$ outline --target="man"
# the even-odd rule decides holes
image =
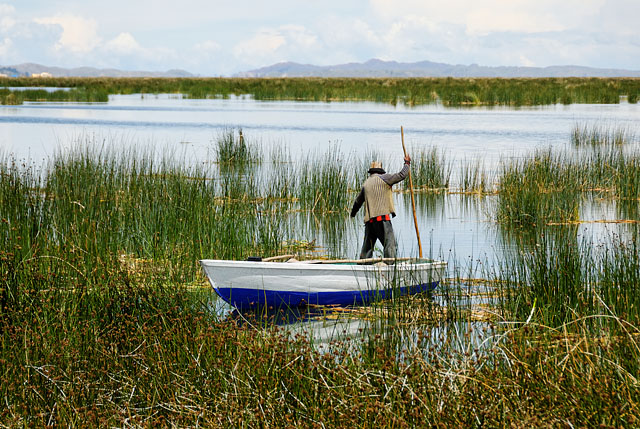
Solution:
[[[364,216],[365,228],[364,240],[360,255],[360,259],[372,258],[375,242],[379,239],[384,247],[384,257],[396,259],[396,242],[390,219],[396,216],[393,200],[392,189],[393,185],[405,179],[409,173],[411,158],[405,154],[403,169],[399,172],[392,174],[385,172],[380,162],[373,161],[368,172],[370,176],[364,183],[353,205],[350,217],[354,217],[364,202],[365,208]]]

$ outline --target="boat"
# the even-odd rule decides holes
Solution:
[[[386,299],[395,296],[412,294],[434,290],[443,277],[447,262],[412,258],[363,260],[299,261],[280,262],[261,260],[255,260],[240,261],[204,259],[199,261],[202,267],[216,293],[225,301],[236,308],[242,308],[255,306],[280,307],[295,307],[307,305],[337,305],[342,306],[366,304],[378,299]]]

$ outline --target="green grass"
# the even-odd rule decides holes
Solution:
[[[493,277],[501,280],[499,290],[502,295],[502,308],[505,318],[519,320],[531,319],[546,326],[556,327],[581,321],[580,326],[598,332],[604,329],[617,333],[624,333],[632,326],[636,326],[640,321],[639,278],[639,263],[638,230],[636,226],[631,226],[628,237],[614,237],[600,242],[590,239],[578,239],[576,226],[538,230],[533,241],[519,247],[519,251],[495,267]]]
[[[221,132],[215,142],[215,149],[216,159],[218,163],[223,164],[228,167],[243,167],[249,164],[254,164],[259,163],[261,158],[260,148],[258,144],[254,142],[247,142],[243,134],[241,129],[239,129],[236,137],[236,131],[232,129],[228,129]]]
[[[462,193],[471,194],[476,194],[480,195],[494,192],[490,177],[482,162],[478,158],[474,161],[467,161],[463,162],[460,168],[459,188]]]
[[[566,156],[554,154],[550,151],[537,152],[532,156],[524,159],[505,162],[499,175],[498,202],[496,217],[499,222],[513,226],[522,227],[574,221],[578,220],[580,199],[582,184],[581,170],[577,169]]]
[[[615,146],[621,146],[636,142],[636,137],[631,128],[622,126],[608,126],[597,123],[592,124],[586,123],[578,123],[573,126],[571,136],[571,140],[574,146],[598,146],[602,145]]]
[[[243,259],[248,256],[284,253],[306,228],[290,215],[302,210],[307,221],[324,234],[322,242],[342,243],[350,205],[364,177],[373,153],[361,158],[343,154],[336,148],[295,160],[277,148],[264,161],[233,169],[220,162],[192,165],[176,153],[159,153],[151,149],[118,149],[86,140],[68,152],[58,153],[41,168],[6,157],[0,158],[0,399],[0,424],[8,426],[283,426],[413,427],[418,426],[637,426],[640,413],[638,310],[640,304],[637,230],[630,228],[625,236],[604,244],[578,241],[575,226],[541,227],[573,205],[574,192],[585,190],[583,175],[589,164],[569,164],[563,156],[542,152],[504,167],[499,198],[512,203],[514,219],[536,217],[537,228],[507,228],[510,234],[529,234],[520,252],[492,271],[501,300],[490,309],[498,319],[476,321],[469,310],[470,300],[459,272],[453,283],[442,286],[443,301],[440,305],[425,295],[380,302],[348,313],[359,323],[356,334],[343,334],[341,321],[325,322],[335,333],[322,345],[303,334],[212,312],[212,296],[196,262],[200,258]],[[428,206],[441,203],[447,194],[424,194],[417,200]],[[528,204],[537,197],[545,212]],[[248,146],[248,160],[256,153]]]
[[[628,78],[541,78],[537,79],[517,78],[511,79],[489,78],[250,78],[40,78],[1,78],[0,87],[45,86],[72,88],[68,91],[27,93],[21,94],[17,91],[0,90],[0,101],[4,104],[19,104],[25,101],[106,101],[109,94],[143,94],[178,93],[190,98],[202,99],[249,95],[258,100],[343,101],[368,101],[395,104],[399,103],[411,106],[439,102],[449,106],[501,105],[514,106],[583,103],[600,104],[618,104],[621,96],[627,96],[628,102],[636,104],[640,90],[640,79]]]
[[[299,176],[299,200],[301,208],[320,213],[329,213],[339,211],[344,212],[351,201],[351,195],[349,195],[349,185],[353,183],[351,161],[335,147],[325,153],[309,155],[300,162],[301,166]]]
[[[411,170],[412,182],[415,190],[437,191],[446,190],[449,186],[452,166],[446,159],[444,152],[435,147],[429,148],[422,148],[413,151],[412,157]],[[409,190],[409,179],[402,181],[402,189]]]
[[[623,200],[637,202],[640,198],[640,154],[633,154],[635,155],[626,156],[622,155],[618,157],[614,179],[614,186],[617,197]]]
[[[89,86],[85,87],[74,88],[70,90],[60,90],[51,92],[44,90],[33,89],[23,90],[11,90],[0,87],[0,104],[7,105],[19,105],[26,101],[35,102],[39,102],[43,101],[50,102],[66,102],[70,101],[77,102],[107,102],[109,93],[105,89]]]

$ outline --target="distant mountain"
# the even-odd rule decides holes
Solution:
[[[425,61],[410,63],[372,59],[363,63],[351,63],[327,66],[320,66],[290,62],[284,62],[261,68],[237,74],[238,77],[501,77],[505,78],[526,77],[640,77],[640,71],[595,68],[572,65],[543,67],[521,67],[511,66],[491,67],[474,64],[468,65],[454,65]]]
[[[24,63],[24,64],[5,66],[0,66],[0,74],[4,74],[8,76],[30,76],[34,74],[48,73],[55,77],[194,77],[194,75],[184,70],[170,70],[163,72],[135,71],[129,71],[114,69],[101,69],[90,67],[68,68],[52,67],[31,63]]]

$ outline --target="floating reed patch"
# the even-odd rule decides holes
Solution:
[[[394,104],[401,103],[411,106],[438,102],[448,106],[503,105],[514,106],[582,103],[597,104],[615,104],[620,102],[620,97],[626,95],[629,103],[636,103],[640,92],[640,82],[633,78],[544,78],[534,79],[516,78],[510,79],[490,78],[260,78],[48,78],[0,78],[0,86],[16,87],[47,86],[63,87],[69,90],[49,92],[40,90],[34,92],[0,89],[0,102],[18,104],[24,101],[44,100],[51,101],[94,101],[107,102],[109,94],[180,94],[193,99],[222,98],[248,95],[257,100],[355,101],[370,101]]]
[[[638,201],[640,198],[640,155],[637,154],[628,156],[621,155],[618,160],[616,167],[616,173],[614,177],[615,191],[618,198],[623,200],[632,201]]]
[[[474,161],[465,161],[460,168],[459,189],[460,193],[469,194],[475,194],[480,195],[494,192],[489,176],[483,164],[479,158]]]
[[[217,162],[227,167],[243,167],[249,164],[254,164],[259,162],[262,158],[260,146],[254,142],[248,142],[241,129],[236,130],[232,129],[228,129],[221,132],[215,142],[215,152]]]
[[[615,125],[604,125],[601,123],[586,123],[576,123],[573,128],[571,134],[571,141],[573,145],[578,147],[585,146],[623,146],[635,142],[636,138],[635,134],[629,126]]]
[[[436,147],[429,148],[421,148],[417,150],[413,149],[411,168],[411,174],[413,186],[417,190],[429,191],[438,190],[446,190],[449,186],[452,168],[451,163],[447,161],[444,152]],[[409,180],[402,181],[402,189],[409,190]]]
[[[352,176],[351,161],[334,146],[328,151],[320,155],[309,155],[302,163],[298,187],[300,207],[314,212],[329,213],[345,210],[352,201],[349,192],[350,186],[353,182]]]
[[[537,235],[536,242],[523,247],[503,263],[495,266],[494,278],[507,281],[496,285],[497,289],[503,296],[501,301],[509,319],[524,320],[534,318],[540,323],[550,326],[558,326],[578,318],[599,315],[611,316],[611,319],[601,319],[596,322],[585,320],[584,325],[594,329],[601,329],[604,321],[610,330],[621,328],[616,316],[635,324],[640,318],[640,301],[638,287],[640,279],[639,254],[637,238],[638,229],[636,221],[630,225],[630,237],[616,237],[609,243],[598,243],[585,239],[578,239],[575,228],[567,229],[555,229],[554,235],[544,231]]]
[[[531,157],[503,164],[499,179],[498,194],[498,205],[496,215],[498,222],[516,226],[524,226],[543,225],[548,223],[569,222],[578,220],[578,210],[580,201],[581,179],[580,172],[566,159],[549,151],[537,153]]]

